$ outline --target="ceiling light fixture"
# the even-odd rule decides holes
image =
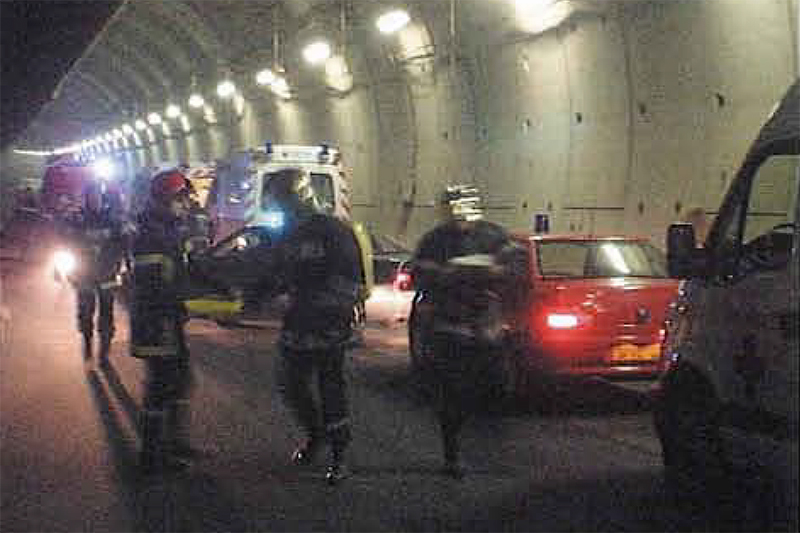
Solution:
[[[236,91],[236,87],[232,81],[227,79],[219,83],[217,87],[217,93],[219,97],[225,99],[229,98],[234,95]]]
[[[398,9],[384,13],[376,20],[376,24],[380,32],[386,34],[391,34],[398,31],[407,25],[410,21],[410,16],[406,11]]]
[[[281,77],[277,77],[274,81],[270,86],[271,90],[277,95],[287,99],[291,97],[291,91],[288,83],[285,78]]]
[[[316,41],[309,44],[304,48],[303,53],[304,58],[309,64],[316,65],[323,63],[331,56],[331,47],[326,41]]]
[[[276,75],[269,69],[265,69],[260,71],[256,75],[256,82],[260,85],[269,85],[273,83],[276,79]]]
[[[173,104],[169,104],[166,108],[165,112],[167,117],[170,118],[176,118],[180,116],[181,115],[181,111],[179,107],[177,105]]]
[[[200,108],[204,106],[205,102],[202,96],[198,93],[193,93],[190,97],[188,101],[189,106],[195,108]]]

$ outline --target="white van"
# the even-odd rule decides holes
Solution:
[[[796,81],[774,110],[748,152],[725,197],[705,243],[696,247],[692,225],[674,224],[669,228],[667,242],[670,275],[684,279],[678,300],[667,323],[664,350],[669,368],[661,378],[654,406],[654,420],[662,446],[666,480],[678,491],[711,496],[721,490],[758,482],[756,494],[770,497],[766,508],[797,531],[798,435],[798,390],[800,270],[800,203],[800,81]]]
[[[217,162],[216,179],[209,196],[209,210],[216,229],[215,240],[219,241],[245,226],[270,224],[272,213],[265,203],[264,188],[271,177],[276,171],[287,168],[297,168],[307,171],[311,177],[313,190],[322,210],[343,220],[350,220],[350,210],[349,187],[342,168],[340,152],[335,148],[325,145],[283,145],[268,143],[263,147],[234,153],[229,159]]]

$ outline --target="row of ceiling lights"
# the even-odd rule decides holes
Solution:
[[[109,143],[135,135],[136,131],[148,130],[148,123],[154,127],[164,122],[158,113],[152,112],[147,115],[146,120],[138,119],[132,125],[126,124],[103,135],[69,146],[51,151],[17,150],[16,152],[40,155],[61,154],[94,148],[105,149]],[[376,26],[382,34],[392,34],[404,28],[411,20],[408,13],[401,9],[394,9],[383,14],[376,19]],[[255,80],[258,85],[265,86],[278,96],[287,99],[291,97],[291,90],[285,78],[269,69],[263,69],[256,74]],[[310,42],[303,50],[303,57],[310,65],[321,65],[332,59],[332,49],[329,43],[323,40]],[[557,1],[555,0],[513,0],[520,14],[525,13],[528,18],[540,19],[543,13]],[[217,95],[223,99],[229,99],[236,95],[236,85],[229,79],[225,79],[217,85]],[[165,114],[168,119],[186,118],[179,106],[171,102],[165,109]],[[207,105],[201,93],[192,93],[187,102],[190,108],[201,109]]]
[[[150,112],[145,119],[140,118],[135,120],[132,127],[128,122],[107,133],[99,135],[93,139],[88,139],[64,148],[53,150],[51,154],[61,154],[94,149],[104,150],[109,144],[122,140],[127,136],[133,136],[138,131],[147,130],[149,126],[157,126],[163,123],[161,115],[156,112]],[[264,69],[255,74],[255,80],[258,85],[267,87],[279,97],[286,99],[291,98],[291,90],[286,78],[269,69]],[[404,28],[410,21],[410,15],[400,8],[386,12],[377,18],[376,25],[379,31],[384,34],[392,34]],[[309,43],[303,50],[303,58],[312,66],[322,65],[332,58],[332,47],[327,41],[319,40]],[[221,99],[230,99],[237,94],[236,85],[229,79],[225,79],[217,85],[216,92]],[[205,98],[198,92],[192,92],[187,101],[188,106],[195,109],[200,109],[206,106]],[[164,113],[168,119],[178,119],[185,116],[180,107],[173,103],[166,105]]]

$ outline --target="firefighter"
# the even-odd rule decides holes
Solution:
[[[131,323],[131,354],[145,361],[146,375],[141,432],[140,468],[144,474],[156,472],[165,468],[182,468],[188,466],[194,452],[189,443],[189,397],[191,382],[189,355],[184,334],[184,324],[187,319],[183,299],[188,289],[188,270],[186,260],[185,220],[189,209],[189,182],[179,170],[168,170],[156,174],[151,181],[149,201],[137,224],[138,230],[132,244],[133,266],[130,319]]]
[[[111,341],[114,334],[113,291],[118,286],[118,273],[124,253],[124,239],[122,227],[109,209],[103,207],[103,197],[101,186],[95,182],[90,182],[84,187],[82,207],[78,213],[67,219],[65,239],[77,259],[77,268],[68,276],[75,287],[77,295],[77,314],[78,328],[83,337],[83,353],[86,361],[91,363],[93,356],[92,350],[95,310],[98,309],[97,328],[100,338],[99,361],[100,365],[107,365]]]
[[[506,231],[496,224],[483,220],[478,192],[474,187],[463,185],[448,187],[439,204],[445,221],[423,236],[413,258],[412,271],[418,292],[416,303],[417,323],[422,324],[418,332],[430,349],[431,357],[420,370],[433,387],[435,408],[440,425],[444,458],[444,473],[455,478],[463,477],[463,470],[460,464],[458,434],[469,415],[495,391],[501,377],[498,353],[503,341],[503,300],[514,283],[510,275],[508,258],[513,258],[515,249]]]
[[[269,181],[268,200],[282,210],[285,222],[284,237],[275,256],[289,301],[284,317],[279,341],[280,353],[279,385],[289,408],[293,411],[305,434],[305,440],[292,455],[292,461],[299,465],[312,464],[327,443],[331,449],[325,479],[333,485],[346,476],[342,458],[351,438],[343,367],[346,347],[352,333],[352,312],[362,290],[363,274],[359,247],[351,226],[335,217],[322,213],[316,201],[308,173],[298,169],[284,169]],[[312,394],[311,381],[316,375],[321,405],[317,405]]]

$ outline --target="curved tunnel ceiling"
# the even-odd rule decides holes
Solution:
[[[170,100],[185,96],[193,85],[211,91],[218,79],[232,74],[238,77],[251,76],[254,68],[271,64],[282,53],[284,66],[298,50],[288,48],[297,45],[302,32],[357,46],[356,38],[365,31],[374,33],[372,26],[375,15],[391,7],[400,6],[421,17],[423,25],[441,26],[448,18],[448,0],[391,3],[318,0],[250,0],[243,2],[224,0],[128,0],[118,10],[103,30],[96,43],[84,54],[62,82],[63,98],[55,98],[31,128],[39,130],[34,137],[47,139],[52,147],[76,141],[61,134],[64,130],[48,122],[48,117],[66,116],[76,111],[76,102],[83,101],[83,109],[93,110],[99,105],[124,112],[108,116],[108,122],[125,119],[125,115],[141,114]],[[487,0],[468,3],[485,22],[477,26],[485,39],[487,30],[509,20],[508,13],[497,21],[487,20],[488,15],[497,15],[496,6],[509,0]],[[71,82],[72,77],[88,79],[102,94],[98,103],[98,95]],[[102,121],[87,120],[87,129],[107,127]],[[280,51],[274,50],[274,24],[278,24]],[[346,34],[341,38],[342,8],[345,14]],[[459,7],[459,19],[466,22],[467,16]],[[386,49],[388,60],[395,60],[391,50]],[[289,73],[301,78],[302,72]]]
[[[399,2],[379,0],[127,0],[63,81],[59,95],[30,127],[24,141],[54,148],[93,138],[177,103],[188,118],[119,145],[130,171],[174,160],[211,160],[264,141],[307,143],[330,141],[342,145],[353,184],[355,207],[367,221],[391,225],[395,233],[415,235],[431,222],[433,199],[444,184],[455,179],[479,183],[486,189],[490,215],[513,226],[524,226],[533,212],[549,212],[563,231],[624,231],[631,226],[659,239],[665,223],[695,204],[713,210],[757,124],[790,81],[798,76],[797,26],[798,0],[420,0]],[[325,38],[342,61],[315,68],[305,64],[302,48],[314,38]],[[278,64],[293,94],[287,101],[254,83],[257,71]],[[404,8],[411,22],[395,35],[380,35],[375,20],[391,8]],[[241,97],[236,104],[221,102],[215,93],[219,81],[232,78]],[[194,90],[203,93],[206,107],[188,111],[187,99]]]

